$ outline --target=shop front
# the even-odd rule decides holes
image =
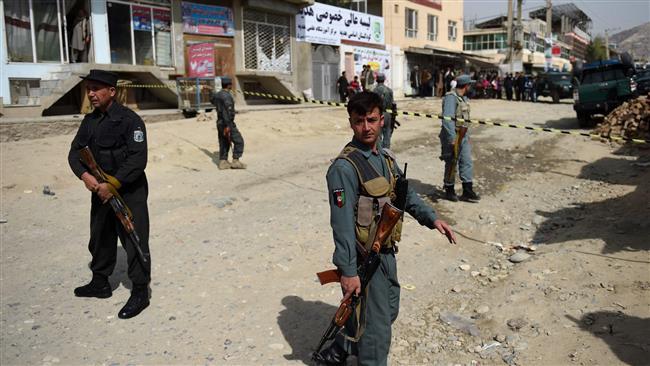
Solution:
[[[232,78],[235,72],[234,53],[234,38],[235,32],[232,2],[228,1],[218,2],[212,1],[202,3],[182,2],[182,21],[185,64],[185,73],[187,77],[213,77],[228,76]]]
[[[173,57],[172,18],[170,7],[153,5],[146,3],[135,3],[123,1],[109,0],[106,4],[110,51],[110,60],[112,64],[123,64],[168,67],[174,66]]]

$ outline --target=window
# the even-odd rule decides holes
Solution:
[[[448,39],[451,41],[455,41],[457,37],[457,22],[455,21],[450,21],[452,20],[448,21]]]
[[[9,79],[10,92],[11,104],[18,105],[35,105],[40,104],[40,79]]]
[[[418,29],[417,20],[417,11],[409,8],[405,8],[405,21],[406,37],[413,38],[417,38],[417,27]]]
[[[60,14],[62,7],[61,0],[34,0],[32,1],[4,1],[5,31],[7,39],[7,54],[10,62],[63,62],[64,57],[61,41],[61,34]]]
[[[245,9],[244,14],[243,28],[244,36],[244,63],[246,69],[280,72],[291,72],[290,18],[285,16]]]
[[[31,26],[30,11],[28,2],[18,1],[4,1],[5,29],[7,40],[7,48],[9,61],[20,62],[34,62],[33,56]]]
[[[61,62],[61,50],[59,32],[59,21],[57,0],[40,0],[38,1],[32,1],[33,7],[33,12],[36,52],[37,60],[42,61],[57,62]]]
[[[437,41],[438,29],[438,17],[433,15],[428,15],[428,32],[427,36],[428,40],[433,41]]]
[[[352,0],[351,4],[350,5],[350,9],[353,10],[364,13],[367,13],[367,0]]]
[[[147,65],[172,66],[171,13],[168,9],[155,7],[114,2],[107,2],[110,50],[112,63]]]
[[[111,58],[111,63],[133,64],[133,60],[131,38],[131,26],[130,5],[108,2],[107,6],[109,39]]]

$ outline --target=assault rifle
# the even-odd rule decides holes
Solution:
[[[405,165],[404,173],[397,179],[395,190],[396,198],[394,204],[388,203],[384,205],[379,219],[376,225],[374,235],[371,231],[372,244],[362,264],[358,266],[357,271],[361,283],[360,294],[358,296],[354,294],[340,305],[321,339],[313,356],[314,360],[326,342],[333,339],[336,335],[344,326],[359,304],[372,277],[380,265],[380,257],[379,252],[383,243],[392,235],[393,229],[399,220],[403,216],[408,188],[408,181],[405,176],[407,165]],[[317,273],[321,285],[333,282],[340,282],[341,272],[334,269]]]
[[[398,115],[396,103],[392,103],[391,108],[391,129],[393,130],[398,129],[396,128],[402,125],[397,121],[397,115]]]
[[[91,174],[96,178],[99,183],[107,183],[112,196],[108,201],[113,209],[118,219],[122,225],[137,253],[139,258],[144,266],[148,261],[140,246],[140,239],[136,231],[131,210],[129,209],[124,200],[117,191],[116,187],[120,186],[119,181],[114,177],[104,172],[95,160],[90,148],[87,146],[80,150],[80,159],[85,166],[89,169]]]
[[[459,158],[460,146],[462,141],[468,130],[467,126],[462,125],[456,128],[456,140],[454,144],[453,152],[453,156],[451,164],[451,168],[449,171],[447,178],[447,182],[451,182],[455,181],[456,169],[458,162]]]

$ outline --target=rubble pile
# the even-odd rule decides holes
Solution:
[[[646,96],[642,96],[626,102],[619,106],[606,116],[602,123],[598,125],[596,132],[605,138],[620,136],[626,138],[643,139],[650,140],[650,102]]]

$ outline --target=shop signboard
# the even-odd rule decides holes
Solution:
[[[354,47],[353,51],[354,57],[354,75],[360,75],[363,69],[363,65],[369,65],[376,76],[379,72],[385,74],[385,85],[390,86],[391,74],[390,52],[378,49],[361,47]]]
[[[188,46],[188,77],[215,77],[214,70],[214,44],[210,43],[199,43],[197,44],[192,44]]]
[[[183,29],[184,33],[200,34],[224,36],[234,36],[234,25],[232,9],[225,7],[192,3],[186,2],[182,2],[182,9]]]
[[[335,45],[340,45],[342,40],[346,40],[380,45],[384,45],[384,18],[368,14],[328,5],[318,3],[314,3],[314,5],[301,9],[296,18],[296,27],[297,40],[313,43]]]

